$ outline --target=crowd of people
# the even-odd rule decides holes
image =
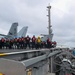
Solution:
[[[48,37],[47,41],[41,41],[41,39],[38,35],[37,39],[34,34],[32,38],[28,37],[30,36],[28,34],[27,37],[16,38],[12,39],[8,39],[2,38],[0,41],[0,49],[28,49],[26,48],[33,49],[45,48],[49,48],[56,47],[56,42],[55,41],[53,42],[52,43]]]

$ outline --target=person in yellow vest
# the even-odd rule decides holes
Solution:
[[[37,48],[41,48],[41,40],[40,36],[38,36],[37,41]]]

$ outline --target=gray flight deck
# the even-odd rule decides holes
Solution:
[[[47,75],[48,70],[49,71],[52,72],[51,68],[52,70],[52,57],[53,57],[58,54],[61,53],[62,49],[63,48],[52,48],[50,49],[36,49],[38,50],[34,49],[35,50],[29,49],[19,49],[21,50],[15,49],[4,49],[0,50],[0,72],[1,72],[6,75]],[[65,49],[64,47],[63,49]]]

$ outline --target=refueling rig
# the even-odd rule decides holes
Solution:
[[[60,54],[63,50],[67,50],[67,48],[53,48],[49,49],[45,49],[33,50],[26,50],[26,51],[22,49],[23,50],[19,49],[21,50],[0,50],[0,71],[1,75],[47,75],[48,71],[51,73],[53,73],[53,72],[55,68],[54,64],[53,63],[54,61],[53,60],[56,56],[56,55]]]
[[[52,48],[50,49],[43,49],[33,50],[29,50],[29,49],[25,51],[26,50],[21,49],[23,50],[20,49],[20,50],[15,49],[17,50],[13,49],[15,50],[0,50],[0,75],[48,75],[46,74],[51,75],[56,75],[54,74],[59,75],[64,75],[68,74],[71,75],[75,75],[75,56],[73,55],[73,51],[68,48]]]

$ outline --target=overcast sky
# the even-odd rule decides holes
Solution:
[[[50,3],[52,7],[51,10],[51,23],[53,31],[54,37],[53,35],[53,40],[57,41],[58,45],[64,45],[68,46],[72,47],[70,46],[75,46],[75,0],[0,0],[0,33],[7,34],[10,28],[12,23],[17,22],[19,23],[18,30],[19,31],[23,26],[27,26],[29,27],[28,30],[27,34],[30,34],[30,36],[32,35],[36,35],[36,36],[42,33],[45,34],[49,33],[48,32],[47,28],[48,26],[48,17],[46,16],[48,12],[46,7],[50,4],[48,3]]]

